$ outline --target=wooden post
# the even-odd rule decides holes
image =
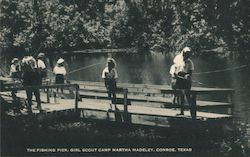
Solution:
[[[128,89],[125,88],[124,91],[124,111],[123,118],[124,116],[124,121],[127,122],[128,109],[127,104],[127,95]]]
[[[228,103],[232,103],[232,93],[228,93],[227,96],[227,101]]]
[[[127,106],[127,95],[128,89],[125,88],[124,91],[124,112],[126,115],[128,111]]]
[[[78,104],[79,90],[79,85],[76,85],[75,90],[75,109],[77,112],[78,108]]]
[[[128,89],[126,87],[124,90],[124,115],[123,115],[125,123],[131,123],[131,118],[128,112],[128,95],[127,97],[128,93]]]
[[[227,102],[231,104],[231,107],[228,108],[228,114],[232,114],[231,115],[233,114],[232,110],[233,106],[233,94],[232,93],[228,93],[227,96]]]
[[[191,113],[192,119],[196,119],[197,112],[196,105],[196,95],[197,94],[193,93],[191,95]]]
[[[58,103],[56,102],[56,98],[57,96],[56,91],[53,91],[54,101],[54,103]]]
[[[49,89],[48,87],[46,92],[47,96],[47,103],[50,103],[50,98]]]

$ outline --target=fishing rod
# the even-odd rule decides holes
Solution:
[[[38,49],[33,52],[32,55],[34,58],[37,56],[39,51],[42,47],[44,43],[42,43],[38,48]]]
[[[105,62],[101,62],[94,64],[89,65],[78,69],[72,71],[67,74],[67,75],[78,71],[87,69],[98,65],[106,63],[106,60]],[[116,67],[116,61],[112,58],[107,58],[110,59],[114,62],[114,63]]]
[[[244,64],[246,65],[242,65],[237,67],[222,69],[211,71],[202,72],[194,73],[191,74],[195,75],[206,74],[210,74],[215,73],[228,71],[242,69],[247,67],[250,66],[250,64]],[[193,80],[192,78],[192,82],[194,82],[204,86],[210,87],[210,86],[204,83],[200,82],[196,80]],[[189,79],[185,79],[187,78],[181,76],[177,76],[178,78],[187,80]]]
[[[9,75],[9,73],[5,70],[1,68],[1,75],[6,76],[4,75]]]
[[[184,77],[180,76],[175,76],[178,78],[185,80],[194,82],[204,86],[208,86],[208,85],[198,81],[192,79],[190,80]]]
[[[90,68],[101,64],[104,62],[98,62],[100,63],[93,64],[83,67],[79,68],[69,72],[67,75],[71,74],[75,72],[76,72]]]
[[[83,70],[96,66],[101,64],[105,62],[98,62],[100,63],[93,64],[83,67],[79,68],[69,72],[67,75],[77,72]],[[208,86],[208,85],[198,81],[192,79],[191,81],[199,84],[204,86]],[[177,76],[178,78],[190,81],[191,80],[189,80],[186,78],[181,76]]]

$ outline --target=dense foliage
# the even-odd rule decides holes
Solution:
[[[247,23],[249,21],[248,0],[209,0],[205,1],[199,0],[186,1],[182,0],[86,0],[55,0],[51,1],[39,0],[1,0],[1,12],[0,16],[1,20],[0,41],[1,47],[5,50],[20,50],[27,48],[33,51],[77,50],[92,48],[117,48],[136,47],[143,52],[147,52],[151,51],[163,53],[175,52],[184,46],[188,45],[195,49],[196,54],[205,53],[218,53],[222,55],[249,55],[250,49],[249,43],[250,35]]]

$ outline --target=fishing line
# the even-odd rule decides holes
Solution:
[[[209,87],[207,86],[210,86],[206,84],[195,80],[191,79],[192,82],[197,83],[201,85]],[[189,81],[187,78],[180,76],[176,76],[181,79],[188,80]]]
[[[192,80],[192,82],[198,83],[198,84],[209,87],[210,86],[206,84],[195,80]]]
[[[6,69],[5,71],[2,66],[1,68],[0,66],[1,71],[4,73],[6,74],[4,75],[9,75]]]
[[[250,66],[250,64],[245,64],[247,65],[243,65],[236,67],[230,68],[222,69],[211,71],[201,72],[193,73],[193,75],[208,74],[222,72],[234,70],[242,69],[247,67]]]
[[[44,42],[42,42],[40,46],[39,46],[37,50],[34,50],[33,54],[31,55],[35,58],[37,56],[40,50],[44,44],[45,40]]]
[[[90,68],[101,64],[104,62],[100,62],[98,63],[89,65],[75,70],[69,72],[67,75],[71,74],[75,72],[76,72]]]
[[[245,64],[247,65],[242,65],[237,67],[222,69],[220,69],[212,71],[201,72],[195,73],[191,73],[194,75],[210,74],[214,73],[223,72],[235,70],[242,69],[247,67],[250,66],[250,64]],[[204,83],[194,80],[191,81],[199,84],[202,85],[209,87],[212,87]]]

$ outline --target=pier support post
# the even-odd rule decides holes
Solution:
[[[57,103],[56,99],[57,95],[56,91],[53,91],[54,101],[54,103]]]
[[[192,93],[191,98],[191,115],[192,119],[196,119],[197,113],[196,99],[196,94],[194,93]]]
[[[49,88],[47,88],[46,91],[47,99],[47,103],[50,103],[50,97]]]
[[[80,97],[79,94],[79,86],[77,83],[75,86],[75,113],[76,119],[82,118],[81,117],[81,110],[78,109],[78,102]],[[84,112],[83,110],[82,114],[83,112],[82,116],[83,115],[84,118]]]
[[[128,112],[128,95],[127,97],[128,93],[128,89],[126,87],[124,90],[124,114],[123,115],[125,124],[126,123],[131,123],[131,116]]]
[[[50,93],[49,92],[50,88],[46,88],[46,93],[47,99],[47,103],[50,103]],[[46,81],[46,86],[49,86],[49,81]],[[44,88],[44,90],[45,90],[45,89]]]
[[[228,108],[228,114],[231,114],[232,116],[233,112],[232,113],[233,105],[233,94],[231,93],[230,92],[227,96],[227,102],[231,104],[231,107]]]
[[[75,109],[77,112],[78,108],[78,104],[79,90],[79,85],[76,85],[75,90]]]

